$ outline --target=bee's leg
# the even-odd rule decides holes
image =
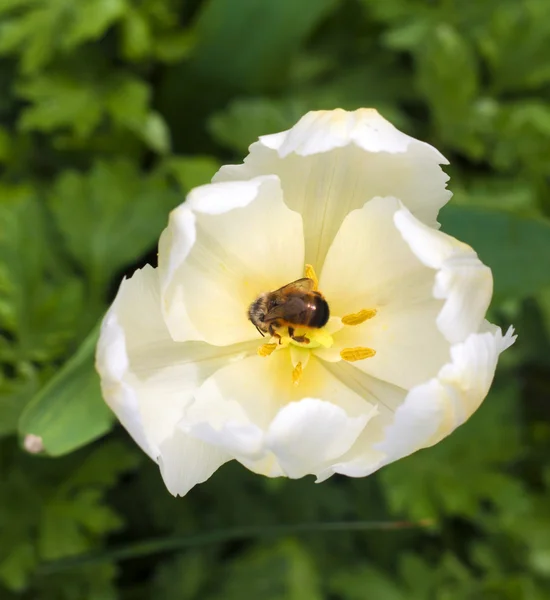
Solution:
[[[308,343],[311,341],[305,336],[295,336],[295,328],[290,326],[288,328],[288,334],[290,338],[299,343]]]
[[[300,343],[308,344],[310,343],[310,339],[303,335],[299,336],[297,336],[291,335],[292,339],[297,342]]]
[[[279,325],[277,323],[275,320],[275,322],[269,325],[269,332],[271,335],[272,336],[278,339],[278,343],[280,344],[282,343],[281,339],[281,335],[275,331],[275,327]]]

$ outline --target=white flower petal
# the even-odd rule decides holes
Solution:
[[[449,357],[449,344],[437,327],[436,319],[444,303],[433,296],[435,273],[415,256],[394,224],[394,216],[401,206],[395,198],[375,198],[359,209],[351,212],[344,221],[328,253],[320,279],[320,287],[329,303],[332,313],[341,317],[365,309],[377,309],[376,316],[357,326],[348,326],[334,334],[332,348],[316,350],[316,354],[326,361],[339,361],[341,349],[357,347],[368,347],[377,351],[375,356],[353,364],[375,377],[408,389],[434,376]]]
[[[370,418],[374,417],[375,411],[356,417],[349,417],[343,409],[329,402],[311,398],[305,398],[297,402],[293,402],[283,408],[277,415],[271,424],[266,436],[266,445],[275,455],[284,472],[291,478],[299,478],[308,474],[320,472],[325,463],[341,456],[351,447]]]
[[[470,333],[479,331],[491,300],[493,286],[491,270],[481,262],[472,248],[448,235],[428,227],[413,216],[406,208],[401,208],[394,216],[395,225],[411,249],[423,264],[437,271],[433,293],[435,298],[444,299],[445,303],[437,319],[437,324],[440,330],[451,343],[463,341]]]
[[[286,204],[303,215],[306,241],[306,262],[320,268],[330,245],[344,218],[352,210],[360,207],[373,196],[396,196],[411,209],[416,216],[431,226],[438,227],[436,219],[439,209],[449,200],[451,193],[445,189],[448,178],[439,165],[448,161],[433,147],[401,133],[374,110],[364,109],[348,112],[339,109],[332,111],[309,112],[289,131],[263,137],[250,147],[250,153],[243,165],[222,167],[215,177],[215,181],[243,180],[264,174],[275,174],[280,177]]]
[[[374,197],[361,207],[350,212],[345,218],[329,250],[319,278],[319,287],[329,303],[332,315],[342,316],[367,308],[392,305],[398,307],[411,305],[432,297],[434,273],[421,262],[411,250],[394,224],[394,215],[403,205],[394,197]]]
[[[374,446],[384,438],[385,428],[392,423],[397,409],[403,402],[407,394],[406,390],[375,378],[360,371],[351,364],[342,362],[328,366],[329,370],[349,387],[373,404],[377,411],[376,417],[369,421],[349,451],[318,474],[317,483],[321,482],[336,473],[354,477],[361,477],[369,474],[378,468],[385,455]]]
[[[187,202],[172,212],[168,227],[162,234],[159,246],[159,267],[162,299],[165,319],[172,337],[177,341],[202,340],[215,345],[226,345],[257,338],[257,332],[247,317],[248,306],[262,292],[273,290],[303,276],[304,248],[302,220],[299,214],[288,209],[284,203],[278,179],[272,176],[256,178],[250,181],[212,184],[194,189],[189,195]]]
[[[184,496],[196,485],[205,481],[222,465],[232,459],[230,455],[216,447],[188,435],[179,429],[176,429],[171,437],[163,441],[160,445],[159,465],[164,482],[169,492],[175,496]]]
[[[201,342],[177,343],[172,340],[162,318],[157,270],[147,266],[122,283],[116,298],[103,321],[96,357],[96,366],[100,376],[103,395],[105,400],[134,439],[153,460],[162,462],[163,471],[170,482],[170,489],[178,493],[192,485],[209,477],[216,461],[211,457],[206,461],[206,452],[195,452],[186,456],[180,455],[178,449],[192,446],[192,441],[174,437],[178,423],[192,399],[193,393],[213,372],[230,361],[242,357],[255,350],[255,345],[245,344],[224,348],[211,347]],[[175,474],[178,470],[183,472],[183,462],[188,472],[178,484]]]
[[[396,407],[394,416],[390,411],[381,410],[380,416],[367,425],[357,442],[339,462],[331,466],[319,479],[325,479],[334,472],[354,477],[367,476],[381,467],[440,441],[468,419],[477,409],[487,394],[493,379],[499,355],[515,341],[512,328],[503,336],[500,328],[494,333],[471,334],[465,342],[454,345],[451,350],[451,361],[440,370],[438,376],[412,389],[402,400],[404,392],[396,388],[393,392],[387,387],[385,393],[377,392]],[[363,383],[367,388],[373,385],[372,381]]]
[[[504,337],[499,329],[496,334],[487,333],[470,335],[464,342],[454,345],[451,350],[452,361],[441,369],[437,377],[411,390],[401,407],[397,410],[393,424],[386,430],[385,439],[376,447],[386,455],[383,465],[408,455],[419,449],[431,446],[440,441],[468,419],[477,409],[487,394],[493,379],[499,354],[516,340],[511,329]]]
[[[300,459],[300,466],[292,466],[288,461],[290,455],[296,452],[293,441],[280,459],[278,452],[283,448],[280,424],[287,422],[285,415],[292,414],[302,415],[301,411],[281,414],[292,404],[301,404],[304,398],[319,398],[323,405],[322,416],[327,406],[334,407],[336,413],[330,408],[326,415],[338,413],[338,422],[333,422],[333,431],[324,435],[324,441],[332,448],[340,448],[349,435],[373,414],[373,406],[330,373],[316,360],[310,360],[298,387],[292,383],[292,364],[288,349],[278,351],[266,358],[250,357],[230,364],[220,369],[210,377],[196,393],[194,403],[188,408],[180,425],[186,432],[227,452],[250,469],[271,476],[284,473],[294,477],[307,463],[310,473],[325,467],[322,456],[305,447]],[[338,424],[343,419],[342,415],[351,420],[341,431]],[[301,419],[296,427],[304,427]],[[293,436],[295,430],[289,429]]]

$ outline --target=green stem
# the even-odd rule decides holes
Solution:
[[[162,537],[134,543],[105,552],[83,554],[43,564],[38,569],[39,574],[46,575],[74,568],[99,564],[107,562],[115,562],[187,548],[244,539],[303,534],[344,531],[381,531],[428,527],[433,524],[431,520],[426,519],[417,522],[397,521],[314,522],[271,526],[244,526],[191,535]]]

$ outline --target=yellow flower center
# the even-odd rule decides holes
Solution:
[[[323,328],[316,328],[298,325],[291,328],[293,332],[289,332],[289,327],[285,325],[279,328],[269,342],[259,346],[257,353],[262,357],[269,357],[273,352],[294,347],[309,351],[305,356],[305,360],[294,361],[291,377],[294,384],[298,385],[302,377],[311,353],[318,349],[330,349],[334,344],[333,334],[340,330],[344,326],[357,326],[376,316],[377,309],[362,309],[355,313],[349,314],[339,318],[332,318]],[[368,347],[359,346],[350,348],[343,348],[339,353],[340,359],[350,362],[362,360],[372,357],[376,354],[375,350]],[[318,291],[318,279],[314,269],[311,265],[305,265],[305,276],[314,282],[313,290]]]

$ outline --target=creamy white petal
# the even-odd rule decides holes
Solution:
[[[303,454],[294,467],[289,462],[289,456],[297,452],[293,436],[298,434],[298,429],[289,428],[289,447],[284,451],[281,423],[288,423],[287,415],[303,415],[302,411],[281,414],[291,403],[300,405],[304,398],[322,400],[323,410],[315,412],[319,419],[337,414],[339,424],[345,414],[345,425],[341,430],[334,420],[332,432],[324,434],[324,442],[332,448],[339,449],[352,434],[373,415],[373,405],[367,401],[324,368],[320,362],[314,359],[308,362],[299,385],[292,384],[292,365],[289,349],[283,349],[266,358],[250,357],[223,367],[211,376],[196,393],[194,402],[187,410],[180,424],[184,431],[229,453],[250,469],[271,476],[283,473],[293,477],[308,463],[309,473],[314,473],[325,467],[324,456],[304,445]],[[300,418],[295,425],[300,429],[306,425]],[[310,428],[317,429],[316,425],[312,423]],[[335,408],[324,412],[328,406]],[[312,439],[311,448],[315,445]]]
[[[499,328],[493,333],[471,334],[465,342],[454,345],[451,350],[451,361],[442,368],[436,377],[414,388],[405,396],[404,390],[379,387],[387,384],[365,380],[360,382],[367,388],[378,389],[378,395],[385,398],[392,410],[381,410],[379,416],[367,425],[356,443],[344,457],[320,475],[319,480],[324,480],[335,472],[354,477],[366,476],[387,464],[439,442],[467,420],[477,409],[487,394],[493,379],[499,355],[516,340],[511,327],[504,336]]]
[[[349,417],[343,409],[329,402],[310,398],[305,398],[297,402],[293,402],[283,408],[277,415],[271,424],[267,433],[265,443],[267,448],[272,451],[287,476],[293,478],[299,478],[311,473],[317,473],[323,469],[324,464],[341,456],[352,446],[370,418],[374,417],[375,411],[372,409],[367,413],[357,417]]]
[[[383,441],[374,444],[374,450],[381,453],[383,457],[377,465],[367,460],[364,470],[356,469],[356,476],[367,475],[384,465],[439,442],[467,420],[477,409],[487,395],[494,376],[499,354],[511,345],[515,340],[512,328],[503,336],[500,329],[495,333],[471,334],[464,342],[454,345],[451,350],[451,361],[440,370],[438,376],[411,390],[397,410],[392,424],[386,428]]]
[[[333,335],[334,343],[331,348],[317,350],[316,354],[326,361],[339,361],[341,349],[361,346],[375,349],[376,355],[353,364],[375,377],[408,389],[434,376],[449,357],[449,344],[437,327],[437,318],[444,303],[432,296],[436,273],[420,261],[411,250],[394,224],[394,215],[402,206],[395,198],[375,198],[359,209],[351,212],[344,221],[328,253],[320,279],[320,287],[329,303],[332,313],[342,316],[366,309],[377,309],[377,316],[357,326],[347,326]]]
[[[333,315],[343,316],[367,308],[376,308],[380,306],[408,306],[432,298],[434,275],[411,250],[394,224],[394,217],[402,205],[398,199],[391,197],[375,197],[347,215],[332,243],[319,278],[319,287],[329,303]]]
[[[429,226],[439,227],[436,220],[438,211],[449,200],[451,193],[445,188],[448,178],[439,165],[448,162],[435,148],[402,133],[372,109],[361,109],[351,112],[339,110],[309,112],[291,130],[264,137],[250,147],[250,153],[243,165],[222,167],[215,177],[215,181],[243,180],[264,174],[275,174],[280,177],[286,204],[303,215],[306,241],[306,261],[320,270],[329,247],[345,216],[352,210],[360,207],[371,198],[377,196],[396,196]]]
[[[370,420],[348,452],[331,464],[322,472],[318,473],[317,483],[321,482],[336,473],[354,477],[361,477],[369,474],[378,468],[385,456],[383,452],[375,448],[376,444],[382,441],[385,430],[393,421],[397,409],[403,402],[407,394],[407,390],[375,378],[361,371],[351,364],[340,362],[326,367],[349,387],[366,399],[376,407],[377,411],[376,417]]]
[[[171,490],[180,490],[205,479],[211,474],[214,462],[212,456],[206,461],[204,452],[181,456],[177,450],[193,444],[182,439],[172,440],[177,426],[193,396],[194,391],[215,371],[232,360],[238,359],[254,351],[256,345],[244,344],[222,348],[212,347],[201,342],[177,343],[172,340],[161,315],[158,275],[156,270],[148,266],[122,282],[116,298],[103,321],[96,357],[96,366],[100,376],[103,396],[122,424],[145,452],[157,463],[162,458],[163,473],[167,474]],[[188,472],[178,484],[174,474],[178,470],[183,471],[182,462],[187,465]]]
[[[470,333],[479,331],[491,300],[493,285],[491,270],[481,262],[473,249],[467,245],[442,232],[431,229],[414,217],[404,206],[394,216],[395,224],[412,251],[424,265],[437,270],[433,292],[434,297],[446,301],[437,318],[437,325],[440,330],[451,343],[463,341]]]
[[[288,209],[283,201],[279,181],[274,175],[246,181],[211,184],[194,189],[185,203],[172,212],[168,226],[161,236],[159,247],[159,268],[164,316],[171,335],[176,341],[201,340],[216,345],[226,345],[257,338],[257,332],[247,317],[248,306],[262,292],[273,290],[302,276],[304,263],[304,248],[302,220],[299,214]]]
[[[180,429],[176,429],[171,437],[163,441],[160,445],[159,465],[164,482],[169,492],[175,496],[184,496],[196,485],[205,481],[222,465],[232,459],[230,455],[216,447],[188,435]]]

